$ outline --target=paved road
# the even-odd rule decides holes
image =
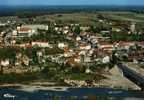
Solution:
[[[124,65],[120,63],[121,64],[117,64],[119,68],[123,71],[124,76],[128,78],[128,79],[132,81],[140,87],[142,88],[140,89],[144,89],[144,76],[143,76],[135,71],[134,71],[126,66],[124,66]]]

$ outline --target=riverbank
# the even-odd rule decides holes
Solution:
[[[0,78],[0,87],[17,88],[30,91],[30,90],[41,89],[48,89],[51,87],[62,87],[77,88],[81,88],[85,87],[90,88],[111,88],[115,89],[132,90],[140,90],[140,88],[132,82],[123,76],[122,75],[118,68],[116,66],[113,68],[108,72],[102,73],[88,74],[77,73],[62,75],[64,74],[53,74],[50,76],[39,72],[35,72],[31,73],[29,72],[18,74],[14,73],[1,75]],[[51,76],[54,75],[53,77]]]
[[[8,84],[8,83],[2,84],[1,83],[0,88],[6,88],[10,89],[10,88],[24,91],[29,92],[33,92],[39,90],[44,90],[59,91],[65,91],[70,88],[111,88],[116,90],[120,90],[119,89],[128,91],[129,90],[140,90],[140,89],[134,86],[132,87],[129,86],[129,88],[125,88],[125,86],[122,86],[125,84],[115,84],[111,85],[113,84],[108,84],[108,79],[107,82],[103,83],[98,83],[94,86],[90,86],[86,85],[80,86],[82,82],[80,81],[74,81],[76,82],[74,87],[72,84],[65,83],[67,84],[62,84],[54,82],[50,82],[46,81],[48,82],[41,81],[25,83],[21,84],[23,83],[19,84],[18,83],[12,84]],[[117,83],[119,82],[114,82]],[[109,81],[110,83],[110,80]]]

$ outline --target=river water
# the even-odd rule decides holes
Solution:
[[[0,100],[144,100],[144,91],[134,91],[116,90],[108,88],[70,88],[65,91],[61,91],[47,90],[39,90],[41,89],[32,92],[28,92],[11,88],[1,88],[0,91]],[[7,94],[10,96],[5,96],[5,94]]]

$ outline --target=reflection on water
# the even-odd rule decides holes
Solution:
[[[144,100],[144,92],[140,91],[130,91],[116,90],[105,88],[71,88],[66,91],[61,91],[43,90],[38,90],[31,92],[27,92],[25,91],[7,88],[4,88],[0,90],[0,100]],[[7,94],[7,96],[3,96],[6,94]]]

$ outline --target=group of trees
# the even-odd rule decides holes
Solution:
[[[80,29],[80,25],[79,27],[78,25],[74,27],[73,32],[78,35],[80,34],[81,30]]]
[[[140,34],[131,34],[117,33],[111,33],[111,41],[115,42],[116,41],[144,41],[144,35]]]
[[[95,26],[90,26],[90,27],[89,31],[94,33],[98,33],[102,31],[102,30],[109,31],[113,28],[109,25],[105,23],[97,22]]]
[[[0,60],[4,60],[9,59],[10,63],[13,64],[14,64],[14,63],[16,59],[16,52],[19,51],[17,48],[6,47],[4,48],[0,48]],[[3,74],[3,70],[4,66],[2,65],[0,66],[1,68],[1,74]]]
[[[55,48],[45,48],[45,54],[47,55],[60,54],[64,53],[65,52],[61,49],[57,47],[53,47]]]
[[[19,52],[19,49],[10,47],[6,47],[4,48],[0,48],[0,59],[9,59],[7,58],[11,59],[15,59],[16,53],[18,50]]]

